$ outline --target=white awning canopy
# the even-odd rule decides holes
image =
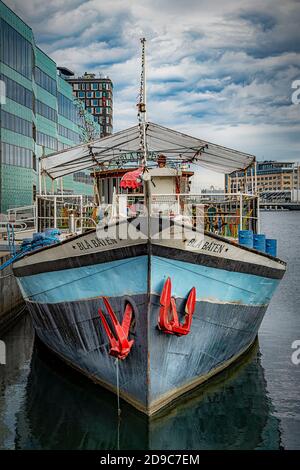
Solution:
[[[169,163],[193,163],[217,172],[228,173],[245,169],[255,161],[255,156],[214,144],[167,128],[153,123],[147,122],[146,128],[147,149],[150,161],[156,160],[158,154],[165,154]],[[118,132],[110,136],[64,150],[41,158],[41,171],[54,179],[76,172],[103,165],[117,165],[123,162],[137,160],[141,146],[141,133],[139,124],[131,128]]]

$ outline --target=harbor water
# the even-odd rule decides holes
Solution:
[[[209,383],[188,394],[150,420],[125,403],[121,401],[121,420],[117,415],[117,401],[114,395],[93,384],[64,365],[35,341],[29,315],[25,316],[3,339],[6,345],[6,365],[0,365],[0,449],[188,449],[300,449],[300,364],[292,346],[295,341],[300,340],[300,212],[262,212],[262,232],[269,238],[278,240],[278,256],[289,263],[287,272],[273,298],[260,329],[258,341],[251,350],[240,362],[218,376]]]

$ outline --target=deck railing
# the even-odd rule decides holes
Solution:
[[[193,226],[231,238],[237,238],[239,229],[249,229],[259,234],[259,202],[257,197],[253,195],[240,193],[220,193],[184,194],[152,194],[149,201],[150,215],[180,220],[184,220]],[[36,206],[30,206],[9,210],[9,221],[24,230],[42,231],[48,228],[57,228],[64,232],[81,232],[87,229],[95,227],[99,222],[105,224],[113,220],[130,218],[146,214],[144,194],[137,194],[114,194],[113,204],[104,204],[99,207],[95,207],[91,204],[84,204],[84,199],[82,195],[37,195]]]
[[[183,218],[194,226],[198,225],[209,231],[225,236],[233,238],[238,238],[238,229],[247,229],[252,230],[257,234],[259,231],[259,215],[258,198],[253,195],[241,193],[228,194],[222,193],[214,193],[192,194],[189,193],[185,194],[166,194],[152,195],[150,199],[150,214],[165,218]],[[118,214],[119,217],[131,217],[143,213],[144,194],[137,194],[125,195],[123,194],[115,197],[115,206],[112,210],[112,215]]]
[[[84,195],[37,195],[36,230],[41,232],[47,228],[57,228],[64,232],[81,232],[84,230],[94,227],[96,224],[96,211],[92,204],[84,205]]]

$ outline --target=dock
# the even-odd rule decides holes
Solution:
[[[0,271],[0,334],[9,329],[15,321],[19,318],[22,313],[24,309],[24,302],[19,288],[16,280],[13,274],[11,265]],[[0,266],[10,258],[10,254],[7,252],[0,252]]]

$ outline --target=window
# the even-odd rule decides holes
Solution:
[[[4,128],[14,132],[17,133],[21,134],[28,137],[33,137],[33,132],[32,123],[19,117],[5,111],[1,110],[1,126]]]
[[[6,88],[6,97],[22,105],[31,109],[33,109],[33,95],[31,91],[19,84],[13,80],[2,74],[3,75],[0,75],[1,80],[4,81]]]
[[[93,179],[90,175],[85,173],[86,172],[77,172],[73,174],[73,180],[79,182],[87,184],[93,184]]]
[[[98,90],[98,84],[96,83],[92,83],[91,85],[91,89],[94,90]]]
[[[37,144],[40,145],[47,147],[49,149],[53,150],[57,150],[58,146],[57,145],[57,139],[53,137],[48,135],[41,132],[37,132]]]
[[[55,96],[56,96],[57,92],[56,80],[52,78],[38,67],[35,67],[35,80],[38,85],[47,91]]]
[[[85,98],[85,92],[79,91],[78,93],[78,97],[81,98]]]
[[[1,142],[1,146],[2,162],[4,164],[17,166],[27,168],[32,168],[33,162],[33,154],[32,150],[3,142]]]
[[[101,114],[102,112],[102,107],[96,107],[95,111],[96,113],[97,114]]]
[[[58,121],[57,120],[57,111],[53,108],[50,107],[44,103],[38,100],[36,102],[36,113],[37,113],[46,118],[54,122]]]
[[[100,91],[96,91],[95,93],[95,97],[98,98],[102,98],[102,92]]]
[[[87,107],[86,110],[90,113],[92,113],[92,108],[91,107]]]
[[[93,92],[87,92],[86,95],[87,98],[93,98],[94,94]]]
[[[73,85],[73,90],[75,91],[79,90],[79,84],[75,83]]]
[[[30,80],[32,79],[33,59],[32,61],[33,53],[31,43],[28,41],[12,27],[2,19],[1,22],[1,40],[0,42],[1,46],[0,54],[3,62],[7,65],[15,70]]]
[[[58,92],[58,111],[61,115],[75,123],[78,123],[79,119],[78,112],[78,110],[74,102],[62,94]]]
[[[92,107],[93,106],[97,106],[98,104],[98,100],[96,99],[92,99],[91,102]]]
[[[80,141],[80,137],[78,133],[67,128],[59,124],[58,127],[58,134],[70,140],[71,140],[75,143],[79,143]]]

